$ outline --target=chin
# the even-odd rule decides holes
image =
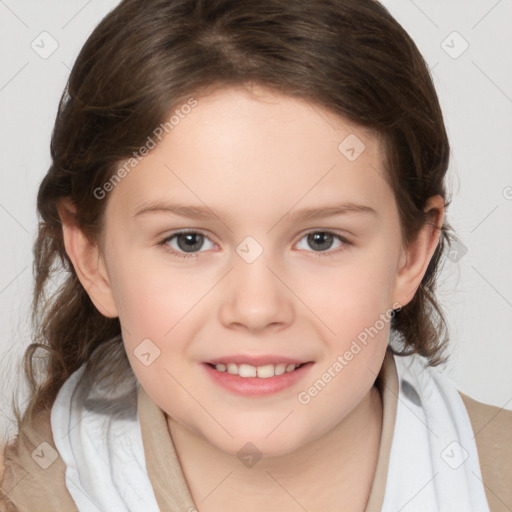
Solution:
[[[284,456],[294,452],[309,441],[302,438],[297,431],[295,426],[291,422],[288,429],[281,426],[269,435],[270,429],[266,428],[259,431],[252,428],[248,433],[247,428],[239,430],[227,428],[233,438],[226,435],[216,439],[206,438],[209,443],[215,446],[219,450],[230,455],[238,457],[244,464],[243,459],[245,455],[252,455],[257,458],[268,458]]]

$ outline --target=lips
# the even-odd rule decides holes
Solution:
[[[269,395],[283,391],[293,386],[308,375],[314,365],[313,360],[300,364],[289,363],[269,364],[256,367],[243,363],[239,365],[235,363],[219,363],[215,366],[211,363],[202,363],[201,365],[214,383],[236,395],[251,397]],[[297,361],[293,359],[273,356],[271,360]],[[264,361],[268,361],[270,357],[265,357]],[[211,362],[218,362],[217,358]],[[227,357],[223,360],[233,359]]]

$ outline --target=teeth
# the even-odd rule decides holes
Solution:
[[[257,373],[257,368],[246,364],[242,364],[238,366],[238,372],[239,376],[244,377],[256,377]]]
[[[227,373],[234,375],[238,375],[242,377],[249,377],[268,378],[290,372],[296,369],[301,364],[272,364],[256,367],[251,365],[230,363],[226,365],[221,363],[214,366],[219,371],[223,372],[227,371]]]
[[[238,374],[238,365],[236,364],[231,363],[227,365],[227,372],[231,374],[236,375]],[[218,370],[219,368],[217,368],[218,365],[216,367]]]

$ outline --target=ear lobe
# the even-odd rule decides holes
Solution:
[[[62,224],[64,246],[80,281],[93,303],[100,313],[109,318],[114,318],[118,316],[117,309],[102,254],[98,245],[89,239],[79,227],[76,218],[76,209],[69,198],[63,198],[59,202],[57,207]]]
[[[430,197],[423,212],[429,213],[429,219],[421,229],[416,238],[410,242],[408,246],[401,255],[400,264],[395,281],[395,285],[393,295],[393,300],[400,303],[402,307],[411,301],[420,285],[433,255],[438,244],[444,217],[444,201],[440,195]]]

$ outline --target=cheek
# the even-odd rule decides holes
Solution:
[[[324,324],[328,326],[323,332],[325,355],[317,366],[315,372],[303,386],[298,401],[306,414],[324,414],[327,422],[335,422],[352,410],[371,387],[377,376],[381,367],[388,343],[392,306],[390,302],[390,266],[385,262],[374,260],[372,265],[365,261],[335,272],[327,276],[325,284],[319,282],[313,308]],[[326,295],[321,295],[320,290],[330,290]],[[338,403],[339,407],[332,407],[332,403]]]
[[[184,408],[191,408],[188,395],[179,393],[180,387],[173,377],[184,383],[190,370],[189,364],[182,364],[186,359],[187,345],[194,335],[194,306],[205,292],[198,288],[200,284],[198,279],[175,270],[171,271],[156,263],[150,264],[126,257],[116,266],[113,279],[120,320],[123,330],[123,341],[129,361],[139,381],[156,403],[165,404],[170,390],[174,390],[176,401]],[[196,282],[190,286],[189,278]],[[187,383],[187,389],[192,387]]]
[[[391,305],[392,287],[394,281],[393,262],[370,251],[365,254],[361,250],[339,260],[339,265],[321,268],[312,266],[298,269],[297,274],[292,280],[294,284],[294,291],[322,323],[326,328],[326,333],[338,338],[342,342],[355,336],[364,328],[372,326],[381,315],[390,312]]]
[[[157,248],[146,249],[147,254],[135,253],[116,258],[117,264],[113,265],[112,280],[114,297],[119,311],[121,322],[140,335],[162,337],[178,322],[187,314],[215,282],[214,278],[210,279],[200,272],[185,268],[169,262],[162,253],[155,255]]]
[[[130,363],[140,382],[149,390],[156,385],[155,392],[157,396],[163,382],[167,383],[165,389],[176,385],[170,374],[181,380],[186,380],[192,364],[187,361],[187,348],[194,341],[197,332],[203,323],[205,311],[211,308],[209,292],[219,277],[204,275],[205,273],[172,265],[164,258],[160,257],[160,261],[142,261],[138,258],[128,256],[118,261],[113,274],[114,292],[123,331],[123,340]]]

